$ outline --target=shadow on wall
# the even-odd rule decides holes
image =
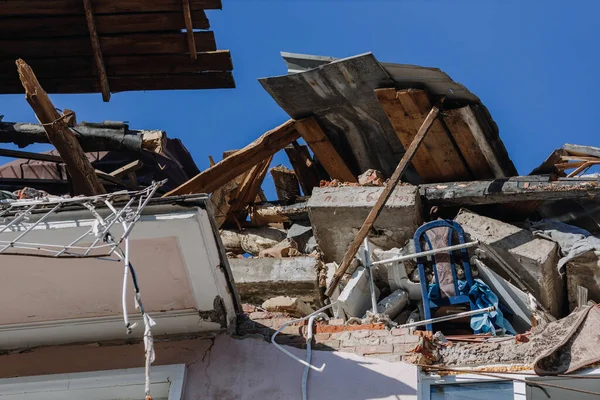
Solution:
[[[250,338],[240,340],[223,335],[216,339],[212,348],[188,366],[186,381],[185,399],[213,399],[218,400],[249,399],[300,399],[303,366],[263,340]],[[326,364],[324,372],[310,372],[308,384],[308,398],[312,400],[337,399],[359,400],[374,399],[416,399],[417,381],[417,368],[411,364],[401,363],[392,363],[374,358],[366,358],[349,353],[313,351],[312,361],[317,367]],[[303,360],[306,355],[305,351],[288,347],[286,348]]]

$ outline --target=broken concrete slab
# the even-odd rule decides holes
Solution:
[[[230,259],[229,262],[241,300],[253,304],[260,304],[270,298],[278,296],[289,296],[296,297],[308,303],[320,303],[321,297],[316,273],[321,266],[321,262],[312,257],[295,257],[291,258],[260,258]]]
[[[298,249],[305,254],[310,254],[316,247],[316,243],[312,231],[312,227],[308,221],[306,222],[297,222],[291,225],[287,232],[287,238],[292,239],[298,244]]]
[[[519,287],[523,284],[553,316],[558,316],[562,313],[565,296],[562,279],[557,270],[558,254],[558,247],[556,243],[545,239],[536,237],[530,231],[487,217],[481,216],[466,209],[461,209],[455,220],[462,225],[470,240],[480,240],[479,258],[488,266],[503,277]]]
[[[409,301],[409,296],[407,292],[399,289],[393,292],[388,296],[381,300],[378,304],[378,313],[384,314],[388,315],[393,320],[405,307]]]
[[[345,312],[348,316],[362,318],[365,314],[371,307],[371,300],[368,271],[363,267],[358,267],[342,291],[338,298],[338,301]],[[375,286],[376,298],[379,298],[379,289]]]
[[[314,311],[310,306],[303,301],[299,299],[286,296],[280,296],[271,298],[262,303],[262,308],[271,312],[284,312],[296,317],[302,317],[306,316],[310,314]]]
[[[566,264],[566,271],[567,287],[569,310],[572,311],[577,307],[577,298],[578,286],[582,286],[588,290],[588,299],[592,300],[598,303],[600,302],[600,251],[590,251],[570,260]]]
[[[308,204],[309,213],[314,234],[321,250],[324,254],[326,262],[341,261],[347,249],[383,190],[383,187],[367,187],[345,186],[342,187],[315,188]],[[421,203],[417,187],[409,185],[396,187],[376,221],[373,230],[376,234],[369,235],[369,240],[375,245],[385,250],[395,247],[412,237],[416,229],[422,224]]]

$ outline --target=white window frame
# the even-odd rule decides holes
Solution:
[[[61,398],[70,391],[84,392],[88,390],[94,393],[93,397],[86,395],[86,400],[115,399],[122,398],[125,393],[129,394],[134,390],[136,398],[144,398],[144,368],[134,368],[130,369],[124,369],[88,372],[64,374],[47,375],[0,379],[0,399],[28,399],[28,395],[38,397],[42,395],[49,400]],[[157,399],[156,393],[163,397],[163,394],[168,394],[168,400],[182,400],[185,376],[185,364],[173,364],[175,365],[155,366],[151,367],[151,388],[153,397]]]
[[[513,381],[514,378],[521,379],[531,380],[532,383],[539,380],[546,380],[551,381],[554,377],[541,377],[529,375],[493,373],[498,377],[493,377],[476,374],[469,374],[449,375],[441,376],[437,374],[426,374],[421,371],[418,375],[418,388],[417,392],[419,400],[431,400],[431,386],[450,384],[461,384],[491,382],[499,382],[512,381],[514,390],[514,400],[531,400],[531,393],[526,383],[519,381]],[[595,375],[600,381],[600,368],[591,368],[572,375]],[[495,400],[492,398],[485,400]],[[534,371],[525,371],[529,373]]]

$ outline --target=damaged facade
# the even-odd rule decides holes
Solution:
[[[160,130],[134,130],[122,122],[84,123],[69,109],[59,114],[45,92],[101,92],[105,100],[118,90],[233,87],[229,52],[217,52],[211,31],[193,31],[210,27],[203,10],[221,7],[220,1],[155,1],[150,11],[134,0],[125,5],[103,0],[91,11],[87,2],[70,14],[60,5],[43,9],[55,18],[73,22],[70,33],[48,24],[49,37],[84,36],[94,44],[82,50],[79,85],[61,83],[50,60],[42,57],[28,65],[14,47],[0,63],[0,75],[7,76],[4,93],[23,92],[41,124],[0,122],[0,142],[25,147],[34,143],[50,143],[57,149],[43,154],[0,148],[0,155],[17,159],[0,167],[0,255],[6,275],[0,294],[6,309],[0,318],[0,395],[8,399],[76,398],[217,399],[259,398],[438,399],[464,396],[521,399],[598,396],[600,308],[600,218],[597,214],[600,189],[598,175],[585,172],[600,162],[600,148],[568,144],[554,152],[528,176],[519,176],[500,138],[499,129],[479,98],[439,69],[380,62],[370,53],[342,59],[283,53],[289,74],[258,80],[290,118],[240,150],[224,152],[222,159],[201,172],[182,143]],[[148,40],[160,35],[153,54],[125,56],[124,44],[109,46],[103,57],[96,42],[133,34]],[[10,0],[0,7],[15,20],[0,27],[0,36],[24,31],[14,21],[37,22]],[[136,74],[140,62],[168,75],[156,81]],[[118,32],[123,13],[138,21],[139,32]],[[262,186],[267,173],[272,175],[277,198],[267,198]],[[290,165],[271,165],[274,153],[285,152]],[[132,54],[150,44],[138,38],[131,45]],[[148,11],[163,17],[148,20]]]

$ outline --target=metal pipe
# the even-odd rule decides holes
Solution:
[[[369,282],[371,299],[372,307],[372,313],[376,315],[378,311],[377,308],[377,301],[374,282],[372,266],[370,255],[370,251],[369,246],[368,237],[365,237],[363,244],[363,251],[364,263],[366,268],[369,275]]]
[[[400,328],[407,328],[425,325],[440,322],[456,319],[469,316],[481,314],[486,312],[490,312],[495,310],[495,306],[492,306],[487,308],[475,310],[468,311],[451,315],[440,317],[419,321],[414,322],[398,326]]]
[[[320,313],[318,314],[312,314],[308,321],[308,332],[306,340],[307,351],[306,362],[308,364],[305,368],[303,375],[302,382],[302,399],[307,400],[308,395],[307,392],[307,386],[309,373],[310,369],[308,366],[311,362],[311,349],[313,334],[313,328],[314,320],[319,317],[324,317],[325,319],[329,319],[325,313]]]
[[[456,245],[435,249],[407,255],[401,256],[394,258],[372,262],[371,265],[379,265],[398,261],[402,261],[436,254],[446,252],[468,248],[477,246],[481,243],[478,240],[474,241]]]

